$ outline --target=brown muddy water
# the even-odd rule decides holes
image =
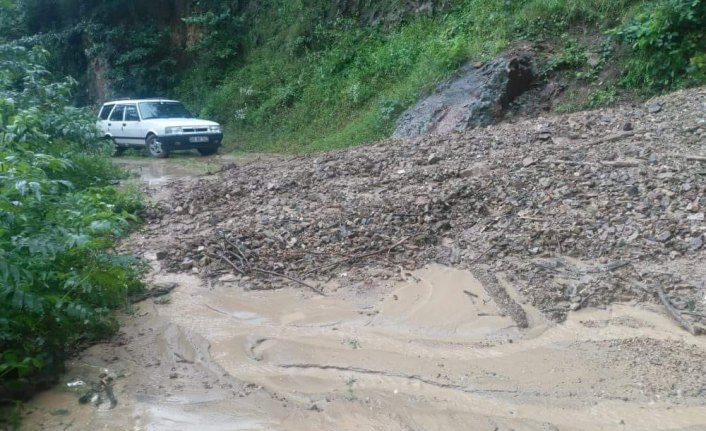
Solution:
[[[154,266],[148,281],[179,283],[170,296],[138,303],[132,313],[121,317],[124,325],[119,336],[109,343],[93,346],[71,361],[58,386],[37,396],[29,405],[23,430],[197,430],[201,431],[266,430],[706,430],[706,390],[693,375],[704,368],[706,341],[682,330],[656,306],[617,304],[604,310],[588,309],[572,313],[562,325],[547,321],[540,312],[523,302],[531,324],[522,330],[496,306],[479,281],[470,272],[434,265],[406,274],[396,281],[380,280],[384,288],[353,292],[340,290],[324,298],[302,290],[247,292],[233,282],[205,283],[195,276],[162,272],[153,250],[144,253]],[[103,373],[113,377],[117,405],[111,409],[108,402],[78,403],[78,398]],[[151,186],[166,186],[172,178],[186,178],[194,172],[177,170],[161,161],[150,160],[141,174]]]

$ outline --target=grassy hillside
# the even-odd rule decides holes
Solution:
[[[545,77],[560,72],[586,89],[579,94],[571,93],[560,109],[568,110],[598,106],[618,100],[625,93],[649,94],[703,81],[705,68],[703,27],[706,7],[701,1],[670,0],[656,1],[622,0],[461,0],[432,15],[415,15],[394,25],[365,22],[351,18],[329,19],[326,7],[293,2],[269,0],[261,7],[245,11],[239,18],[239,59],[214,78],[212,68],[196,67],[182,79],[176,92],[201,110],[202,115],[226,123],[229,149],[244,151],[308,152],[360,144],[389,135],[400,112],[450,74],[463,62],[488,59],[524,42],[537,48],[543,60],[539,70]],[[211,19],[213,35],[203,14],[195,20],[209,36],[204,45],[218,55],[217,47],[224,47],[223,35],[217,32],[220,21]],[[214,58],[202,58],[202,65],[214,65]],[[612,69],[612,76],[602,76],[602,70]],[[212,81],[204,87],[204,76]]]
[[[229,149],[244,151],[308,152],[358,144],[389,135],[398,114],[467,61],[481,61],[520,47],[536,51],[540,77],[569,87],[554,109],[571,110],[610,104],[627,96],[644,96],[706,81],[706,3],[702,0],[341,0],[245,0],[224,2],[219,0],[155,0],[151,3],[138,0],[0,0],[0,41],[17,41],[26,46],[44,44],[54,55],[51,69],[80,81],[79,103],[98,103],[107,98],[158,95],[185,98],[195,110],[226,124]]]

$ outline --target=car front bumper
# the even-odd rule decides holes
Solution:
[[[158,140],[166,150],[181,150],[205,148],[216,148],[220,146],[223,138],[223,133],[197,133],[195,134],[183,134],[158,136]]]

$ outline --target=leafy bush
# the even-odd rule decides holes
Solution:
[[[13,45],[0,45],[0,401],[19,397],[61,367],[62,359],[78,343],[96,339],[115,329],[116,324],[109,309],[126,304],[127,294],[142,288],[138,276],[141,268],[135,260],[108,252],[115,239],[126,232],[137,219],[134,214],[140,207],[140,198],[135,192],[121,192],[107,185],[118,173],[108,160],[108,150],[98,137],[91,113],[66,106],[74,80],[54,81],[44,66],[48,53],[40,48],[28,49]]]
[[[623,79],[623,84],[630,87],[641,87],[656,90],[666,90],[681,86],[706,82],[706,7],[706,3],[702,0],[662,0],[646,3],[640,13],[611,32],[633,47]]]

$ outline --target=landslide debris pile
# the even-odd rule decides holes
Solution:
[[[704,262],[706,191],[706,138],[706,88],[677,92],[641,105],[526,120],[451,135],[404,140],[389,140],[363,147],[277,161],[264,161],[229,167],[218,174],[192,183],[176,184],[173,202],[156,210],[153,223],[171,227],[175,241],[158,255],[172,271],[194,271],[205,277],[240,281],[246,288],[263,289],[301,282],[314,289],[330,289],[332,285],[363,287],[368,276],[394,276],[432,261],[486,271],[514,283],[538,307],[560,319],[570,309],[629,299],[656,301],[655,286],[662,286],[677,309],[703,314],[706,273]]]

